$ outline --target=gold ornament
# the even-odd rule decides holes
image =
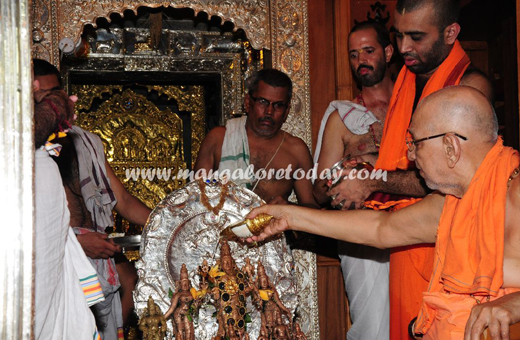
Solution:
[[[247,218],[232,224],[225,228],[221,233],[221,237],[231,237],[235,235],[241,238],[245,238],[259,235],[263,230],[270,222],[273,216],[266,214],[260,214],[251,220]]]
[[[245,219],[245,222],[249,230],[255,235],[259,235],[262,231],[270,222],[273,217],[273,216],[266,214],[259,214],[259,215],[252,219]]]
[[[166,319],[158,305],[156,304],[151,296],[149,296],[148,302],[143,314],[141,318],[138,323],[140,329],[143,333],[142,340],[162,340],[165,338],[167,327],[166,323]]]

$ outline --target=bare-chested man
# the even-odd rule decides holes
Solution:
[[[366,133],[360,133],[361,128],[356,126],[354,132],[349,129],[345,119],[358,107],[351,107],[349,101],[339,102],[333,106],[339,106],[345,102],[345,112],[340,108],[325,116],[322,125],[326,122],[325,129],[320,132],[320,137],[314,157],[318,165],[318,174],[349,155],[353,157],[363,155],[366,160],[375,164],[387,108],[392,94],[393,82],[388,71],[388,64],[392,57],[394,50],[390,40],[389,34],[385,27],[375,22],[361,22],[353,27],[349,35],[349,55],[350,65],[355,78],[361,86],[361,92],[357,97],[354,102],[367,108],[375,117],[378,121],[368,126],[364,126]],[[330,197],[325,194],[328,189],[327,179],[316,179],[313,192],[318,204],[324,204],[330,201]]]
[[[300,207],[267,205],[253,210],[248,217],[252,218],[263,212],[275,217],[256,241],[288,229],[300,230],[352,242],[386,248],[435,242],[434,268],[427,291],[423,295],[418,317],[413,326],[413,333],[425,334],[422,339],[463,340],[479,340],[486,326],[492,339],[497,340],[509,339],[510,325],[520,322],[520,179],[519,172],[520,158],[517,151],[503,146],[501,138],[497,136],[498,124],[492,106],[482,93],[468,86],[454,86],[437,91],[422,101],[413,116],[410,128],[411,137],[407,140],[408,157],[416,163],[420,173],[429,187],[440,192],[428,196],[418,203],[391,213],[366,210],[352,211],[318,211]]]
[[[320,132],[322,143],[318,145],[314,158],[318,165],[318,175],[324,170],[331,168],[333,164],[349,155],[353,157],[362,156],[371,164],[375,164],[387,108],[391,97],[393,85],[387,66],[394,52],[388,32],[385,27],[375,22],[363,22],[354,26],[349,35],[349,59],[353,74],[362,90],[361,94],[356,98],[357,103],[366,107],[371,113],[353,105],[350,101],[332,102],[331,106],[338,108],[329,115],[324,115],[325,130]],[[347,333],[347,340],[384,340],[389,338],[389,251],[345,242],[339,242],[338,253],[341,263],[345,287],[349,302],[349,308],[352,324]],[[314,195],[320,205],[329,202],[327,179],[316,179],[314,183]],[[364,123],[363,132],[359,126],[352,127],[347,121],[347,116],[362,115],[367,116],[373,114],[370,121],[358,120]],[[327,113],[331,111],[330,106]]]
[[[271,203],[282,203],[287,201],[294,188],[299,205],[316,206],[312,193],[311,179],[306,176],[294,180],[295,171],[304,171],[306,175],[312,167],[312,160],[306,144],[300,139],[282,130],[282,126],[290,112],[290,103],[292,95],[292,82],[286,74],[276,69],[263,69],[253,75],[249,82],[248,91],[244,100],[247,116],[230,120],[225,127],[216,127],[209,132],[201,146],[195,167],[196,172],[204,168],[205,172],[228,169],[232,172],[241,166],[244,170],[252,164],[255,175],[252,179],[230,177],[233,181],[245,185],[254,191],[264,200]],[[259,169],[266,169],[267,176],[263,176]]]

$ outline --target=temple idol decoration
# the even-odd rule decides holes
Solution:
[[[213,285],[211,292],[216,303],[218,328],[217,334],[215,338],[219,340],[227,338],[250,339],[245,330],[246,324],[246,298],[251,294],[252,288],[243,271],[237,267],[235,262],[231,254],[230,248],[227,242],[221,244],[220,260],[216,268],[223,270],[213,277],[210,275],[210,281]]]
[[[159,203],[150,216],[142,237],[141,250],[141,259],[136,263],[139,279],[134,296],[137,313],[141,316],[150,294],[167,317],[168,335],[179,339],[196,340],[231,339],[282,339],[286,335],[291,339],[297,333],[295,321],[305,328],[304,321],[296,311],[306,308],[305,300],[300,300],[298,296],[299,285],[294,274],[295,264],[291,252],[283,235],[256,245],[245,243],[239,237],[230,239],[220,234],[228,226],[241,221],[254,208],[264,203],[255,193],[231,182],[223,183],[219,181],[194,181],[169,195]]]
[[[139,322],[139,328],[142,332],[143,337],[141,338],[144,340],[164,340],[166,333],[166,320],[162,313],[160,309],[154,301],[152,297],[150,296],[147,303],[147,307],[144,309],[143,314]]]
[[[253,310],[260,314],[260,328],[258,334],[258,340],[306,339],[298,323],[293,321],[294,317],[292,311],[285,307],[281,300],[276,287],[270,282],[264,266],[260,260],[257,264],[255,278],[254,267],[247,258],[242,268],[238,267],[231,253],[231,249],[227,240],[220,240],[220,256],[211,267],[205,258],[196,273],[199,279],[199,290],[192,286],[186,265],[182,264],[180,272],[180,279],[177,283],[177,291],[173,294],[170,307],[165,315],[166,319],[173,315],[173,332],[176,340],[195,340],[194,324],[200,324],[199,315],[199,309],[205,305],[205,308],[213,307],[215,311],[213,315],[218,326],[215,333],[211,336],[211,340],[246,340],[253,339],[248,332],[248,324],[253,322],[251,316]]]
[[[196,300],[197,296],[192,295],[191,289],[192,289],[187,270],[185,265],[183,264],[181,268],[180,278],[177,290],[174,294],[171,300],[171,306],[164,316],[167,320],[172,314],[174,326],[173,332],[177,340],[195,340],[194,330],[191,313],[192,309],[197,305],[193,303],[199,301]]]

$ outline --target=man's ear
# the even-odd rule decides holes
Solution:
[[[393,45],[391,44],[388,45],[388,46],[384,48],[385,54],[386,63],[389,63],[393,55],[394,51]]]
[[[38,80],[34,80],[33,83],[33,92],[35,92],[39,90],[40,88],[40,82]]]
[[[444,37],[446,44],[450,45],[454,44],[460,32],[460,25],[457,23],[453,23],[445,28],[444,33]]]
[[[443,138],[443,143],[444,151],[448,167],[453,169],[460,159],[462,150],[461,149],[460,140],[454,134],[448,133]]]

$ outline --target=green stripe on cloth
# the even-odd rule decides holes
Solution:
[[[245,160],[249,160],[249,155],[244,153],[241,153],[237,155],[232,155],[224,157],[221,158],[221,162],[227,161],[229,160],[233,160],[233,161],[237,160],[241,158]]]

